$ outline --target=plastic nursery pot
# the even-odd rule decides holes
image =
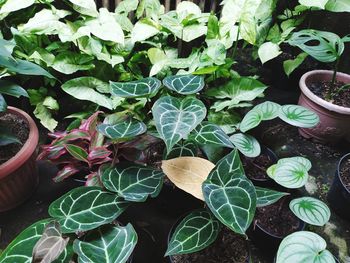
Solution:
[[[26,121],[29,127],[29,135],[27,140],[16,155],[4,163],[0,165],[0,212],[4,212],[13,208],[25,201],[33,192],[38,184],[38,171],[36,161],[36,156],[37,154],[36,149],[39,139],[39,135],[37,127],[34,121],[28,114],[21,110],[13,107],[8,107],[6,113],[10,113],[18,116]]]
[[[345,185],[340,175],[340,171],[343,163],[348,160],[350,159],[350,153],[349,153],[342,157],[338,164],[334,179],[332,185],[328,194],[327,198],[333,210],[339,215],[344,218],[348,220],[350,220],[350,191]],[[348,176],[350,177],[350,173]]]
[[[187,215],[182,215],[176,222],[172,227],[169,233],[168,238],[168,243],[169,245],[172,236],[176,228],[180,223],[186,216]],[[250,263],[251,253],[250,246],[249,248],[249,244],[247,241],[247,245],[248,255],[246,261],[243,263]],[[175,263],[173,256],[168,256],[167,259],[168,262],[171,263]]]
[[[309,129],[305,129],[303,128],[299,129],[299,133],[306,138],[313,138],[320,142],[324,143],[328,142],[335,143],[344,138],[350,139],[350,108],[339,106],[331,103],[320,98],[310,91],[308,87],[313,83],[327,81],[331,81],[333,72],[328,70],[315,70],[304,74],[300,80],[299,84],[301,91],[301,95],[299,99],[299,105],[306,107],[318,114],[320,118],[320,122],[316,127]],[[337,73],[337,81],[346,83],[350,83],[350,75],[343,73]]]

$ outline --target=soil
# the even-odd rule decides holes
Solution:
[[[270,156],[263,154],[255,158],[250,158],[244,157],[242,160],[243,166],[247,176],[251,179],[261,180],[265,180],[269,179],[266,173],[266,171],[272,164],[273,166],[273,161],[270,157]]]
[[[249,254],[246,240],[242,237],[236,234],[232,231],[225,227],[219,235],[217,240],[211,245],[207,248],[201,251],[195,253],[189,254],[172,256],[172,261],[175,263],[233,263],[247,263]]]
[[[331,82],[326,81],[324,82],[316,82],[311,84],[309,88],[311,92],[312,92],[319,97],[336,105],[346,107],[350,107],[350,88],[346,88],[338,93],[334,94],[331,99],[327,99],[327,94],[331,94],[338,90],[347,83],[340,82],[336,82],[334,86],[335,87],[331,87]]]
[[[256,212],[255,220],[255,224],[257,224],[263,229],[271,234],[279,237],[283,237],[296,231],[299,227],[300,222],[298,218],[293,214],[288,205],[289,201],[287,198],[283,198],[274,204],[264,207],[258,208]]]
[[[27,122],[23,119],[14,114],[8,113],[6,113],[0,116],[0,122],[1,124],[5,124],[11,131],[15,137],[16,137],[20,140],[22,144],[12,144],[0,147],[0,165],[10,159],[17,154],[18,150],[19,152],[23,145],[27,140],[29,135],[29,126]]]
[[[342,181],[346,188],[350,191],[350,158],[349,158],[341,165],[340,172],[340,176]]]

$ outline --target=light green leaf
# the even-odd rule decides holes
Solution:
[[[38,103],[35,108],[34,112],[32,113],[36,116],[35,117],[39,119],[41,124],[50,131],[53,132],[56,127],[58,124],[58,122],[52,117],[52,113],[51,112],[47,107],[42,104],[44,103]]]
[[[88,153],[82,148],[76,145],[72,144],[65,144],[64,146],[71,156],[80,161],[82,161],[88,163]]]
[[[213,145],[226,147],[233,148],[234,146],[230,140],[230,139],[220,127],[214,124],[212,124],[208,122],[204,122],[200,124],[199,124],[192,134],[190,135],[190,139],[195,141],[197,143],[202,145],[211,144]]]
[[[326,10],[334,12],[350,12],[350,2],[346,0],[329,0],[326,5]]]
[[[110,82],[112,95],[124,98],[133,98],[149,96],[154,95],[159,90],[161,86],[161,82],[158,79],[150,77],[149,78],[145,78],[140,80],[128,82]]]
[[[20,86],[16,84],[9,81],[4,80],[0,80],[0,94],[4,94],[16,97],[17,98],[22,97],[20,96],[29,97],[28,93]]]
[[[283,197],[289,195],[289,193],[279,192],[274,190],[258,187],[254,187],[256,188],[257,200],[257,207],[262,207],[267,206],[273,204],[279,200]]]
[[[168,96],[164,96],[157,100],[154,104],[152,110],[153,116],[155,120],[156,127],[159,134],[166,144],[168,153],[172,149],[174,145],[182,139],[186,138],[192,130],[196,128],[198,124],[202,122],[206,116],[206,108],[204,104],[199,100],[191,97],[187,97],[183,99],[179,99],[174,97]]]
[[[306,0],[299,0],[299,2],[300,4],[305,6],[308,7],[314,7],[322,9],[325,9],[326,3],[327,5],[328,0],[316,0],[312,1]]]
[[[321,237],[313,232],[305,231],[300,231],[291,234],[284,238],[281,243],[278,250],[277,254],[276,263],[289,263],[302,262],[325,263],[334,263],[336,262],[332,254],[326,249],[327,245],[325,240]]]
[[[160,31],[156,23],[149,19],[145,18],[137,22],[136,23],[132,30],[131,35],[132,42],[134,43],[146,40],[151,37],[154,36],[160,32]]]
[[[194,157],[198,155],[198,148],[196,144],[191,142],[185,141],[181,141],[175,145],[172,149],[166,156],[166,160],[172,159],[180,157],[189,156]]]
[[[3,112],[7,110],[7,104],[5,99],[1,93],[0,94],[0,112]]]
[[[52,203],[49,208],[49,214],[59,222],[62,228],[62,233],[73,233],[79,231],[85,231],[90,230],[111,222],[117,218],[126,208],[129,204],[116,195],[104,191],[98,187],[83,187],[75,188]]]
[[[93,63],[92,62],[94,58],[92,56],[71,52],[62,52],[64,53],[59,53],[55,58],[52,65],[51,65],[55,70],[67,75],[69,75],[74,73],[78,71],[84,71],[92,69],[95,67]]]
[[[230,137],[230,141],[232,142],[234,146],[236,146],[239,151],[246,156],[252,158],[259,156],[261,152],[261,150],[259,142],[253,137],[249,135],[240,133],[236,133]]]
[[[127,14],[132,11],[135,11],[137,9],[139,2],[139,0],[126,0],[119,2],[119,3],[116,8],[115,12],[119,14],[123,13]]]
[[[2,6],[0,10],[0,14],[5,14],[20,10],[28,7],[34,4],[35,2],[35,0],[7,0]]]
[[[74,79],[68,81],[62,85],[62,89],[67,93],[76,98],[80,100],[85,100],[90,101],[99,105],[106,108],[111,110],[116,108],[120,104],[121,100],[114,100],[98,92],[106,93],[111,90],[108,84],[97,79],[92,77],[81,77]]]
[[[89,263],[93,262],[104,263],[125,263],[132,253],[138,240],[137,234],[132,225],[130,223],[125,227],[109,225],[103,226],[94,231],[88,232],[83,238],[83,240],[75,239],[73,246],[75,252],[78,256],[79,263]]]
[[[135,137],[146,132],[147,128],[145,124],[132,118],[128,118],[125,120],[121,120],[121,121],[117,123],[112,125],[108,124],[100,124],[97,128],[99,132],[113,140],[127,139]]]
[[[262,63],[263,64],[275,58],[281,54],[282,52],[278,44],[270,42],[266,42],[260,46],[258,52],[259,57]]]
[[[307,53],[303,52],[302,51],[296,58],[292,60],[288,60],[284,61],[283,65],[284,69],[285,72],[287,76],[291,76],[289,75],[297,68],[301,65],[308,55]]]
[[[285,105],[280,108],[279,117],[280,118],[287,123],[297,127],[307,128],[311,128],[316,126],[319,122],[320,121],[318,115],[312,111],[308,109],[301,106],[295,105]]]
[[[197,252],[207,247],[213,243],[216,239],[220,230],[220,224],[218,220],[209,212],[205,209],[201,209],[192,212],[184,218],[176,228],[172,236],[170,241],[165,255],[167,256],[172,255],[185,254]]]
[[[264,121],[267,120],[271,120],[277,117],[278,117],[281,106],[279,104],[269,101],[267,101],[257,105],[253,108],[256,111],[260,112],[262,120]]]
[[[198,92],[202,90],[204,87],[204,77],[200,76],[190,75],[173,75],[175,76],[170,76],[165,78],[163,81],[164,86],[165,86],[169,89],[175,91],[180,94],[185,95],[193,94]]]
[[[145,202],[148,196],[157,197],[162,187],[164,175],[161,171],[159,171],[145,167],[139,166],[125,166],[121,167],[120,167],[119,163],[117,167],[108,169],[103,173],[102,178],[103,185],[109,190],[116,193],[121,197],[128,201],[139,202]]]
[[[261,123],[262,119],[262,113],[259,111],[252,109],[254,110],[250,110],[244,117],[242,121],[239,126],[240,131],[245,132],[252,129],[256,127]]]
[[[91,17],[96,17],[98,14],[95,1],[93,0],[68,0],[73,4],[73,8],[78,12],[84,15],[93,16]]]
[[[302,197],[300,198],[294,199],[290,202],[289,206],[292,212],[300,219],[309,224],[319,226],[323,226],[329,221],[331,213],[327,205],[323,202],[317,199],[310,197]]]

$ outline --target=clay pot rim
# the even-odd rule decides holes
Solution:
[[[345,185],[340,174],[340,171],[342,163],[347,160],[350,159],[350,153],[346,154],[342,157],[338,163],[337,168],[337,176],[338,176],[341,183],[343,187],[348,193],[349,195],[350,193],[350,191]]]
[[[317,104],[331,111],[333,111],[342,114],[350,115],[350,107],[345,107],[336,105],[322,99],[310,91],[306,84],[306,80],[311,76],[316,75],[329,75],[330,77],[333,75],[333,71],[329,70],[314,70],[306,73],[302,76],[299,82],[300,90],[301,88],[302,93],[312,101]],[[337,77],[340,76],[345,77],[343,78],[348,78],[350,83],[350,75],[345,73],[339,72],[337,72]]]
[[[33,119],[25,112],[19,109],[14,107],[8,106],[6,113],[11,113],[21,117],[26,120],[29,126],[29,133],[27,141],[23,144],[22,148],[18,151],[16,155],[4,163],[0,165],[0,179],[4,178],[11,174],[25,163],[32,155],[36,149],[39,139],[39,134],[38,129]]]

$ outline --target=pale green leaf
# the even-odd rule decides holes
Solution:
[[[284,70],[287,76],[291,76],[289,75],[297,68],[301,65],[308,55],[307,53],[303,52],[299,54],[295,59],[283,61],[285,62],[283,64]]]
[[[261,152],[261,150],[259,142],[253,137],[249,135],[241,133],[236,133],[230,137],[230,141],[232,142],[234,146],[236,146],[239,151],[246,156],[252,158],[259,156]]]
[[[283,197],[289,195],[289,193],[279,192],[274,190],[258,187],[254,187],[256,188],[257,200],[257,207],[262,207],[267,206],[273,204],[279,200]]]
[[[307,128],[311,128],[316,126],[319,122],[320,120],[318,115],[314,112],[308,109],[301,106],[295,105],[285,105],[280,108],[279,117],[280,118],[287,123],[297,127]]]
[[[96,4],[94,0],[68,0],[73,4],[73,8],[78,12],[84,15],[95,17],[98,15]]]
[[[350,2],[347,0],[329,0],[326,5],[326,10],[334,12],[350,12]]]
[[[148,19],[144,19],[137,22],[136,23],[132,30],[131,34],[131,38],[133,43],[143,41],[148,39],[153,36],[154,36],[160,32],[160,31],[156,24],[152,20]]]
[[[260,46],[258,52],[259,57],[262,63],[263,64],[275,58],[281,54],[282,52],[278,44],[270,42],[266,42]]]

